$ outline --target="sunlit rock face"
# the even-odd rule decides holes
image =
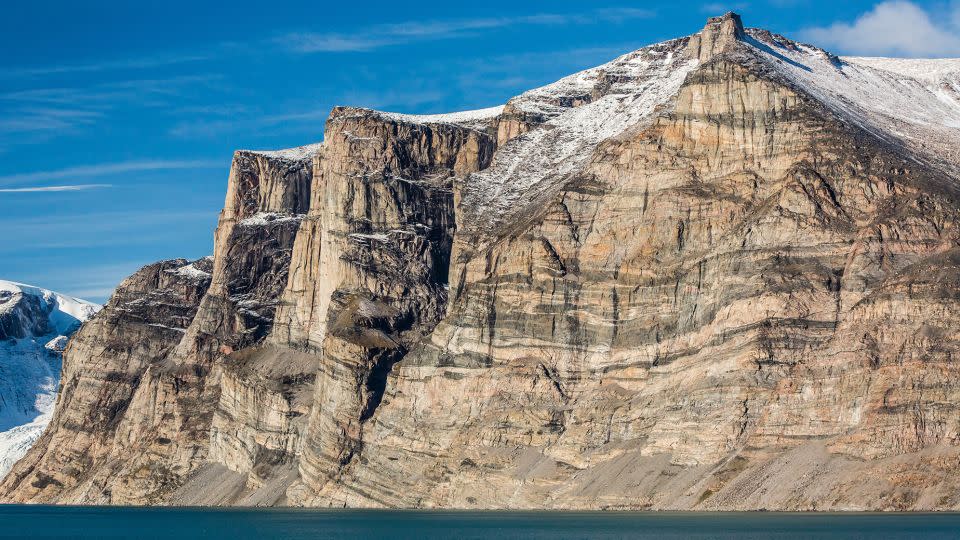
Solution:
[[[960,506],[954,465],[960,457],[957,316],[960,282],[958,170],[960,62],[843,58],[742,24],[735,14],[711,19],[699,34],[647,47],[512,99],[503,107],[448,115],[412,116],[350,108],[333,110],[321,144],[282,152],[237,152],[211,261],[161,263],[132,276],[66,352],[62,392],[50,430],[0,485],[4,497],[18,501],[473,508],[696,509],[951,509]],[[128,304],[158,297],[165,308],[139,312]]]

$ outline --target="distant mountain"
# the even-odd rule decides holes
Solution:
[[[99,310],[98,305],[36,287],[0,279],[0,478],[4,475],[38,438],[51,418],[59,382],[62,352],[67,345],[69,336],[79,328],[80,324]]]

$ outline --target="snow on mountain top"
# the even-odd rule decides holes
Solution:
[[[463,204],[469,226],[489,229],[540,203],[568,178],[569,174],[584,167],[601,141],[615,137],[648,120],[677,93],[685,78],[699,63],[682,55],[688,39],[683,38],[649,46],[622,56],[608,63],[564,78],[552,84],[529,91],[509,101],[506,110],[533,114],[543,121],[539,126],[509,141],[498,150],[490,167],[469,177],[464,183]]]
[[[856,58],[841,59],[813,46],[798,43],[758,30],[750,29],[747,43],[760,58],[794,84],[849,122],[888,142],[906,144],[912,152],[932,164],[944,165],[955,174],[960,170],[960,73],[958,60],[935,60]]]
[[[44,348],[55,352],[62,353],[65,349],[69,340],[68,336],[60,335],[47,342],[44,346]]]
[[[840,57],[844,62],[877,68],[907,76],[922,81],[936,82],[950,77],[960,77],[960,59],[923,59],[901,58],[869,57]]]
[[[546,201],[571,174],[585,166],[597,145],[650,120],[677,94],[687,75],[700,64],[683,53],[690,38],[682,38],[644,47],[603,65],[568,76],[554,83],[524,93],[509,101],[504,114],[518,113],[524,121],[534,120],[538,125],[499,148],[490,167],[470,176],[464,183],[462,206],[467,227],[489,230]],[[887,141],[909,146],[913,154],[955,173],[960,170],[960,60],[921,60],[866,58],[839,58],[821,49],[789,40],[762,30],[750,29],[742,39],[746,49],[798,88],[813,97],[847,121]]]
[[[399,121],[418,123],[425,123],[472,124],[490,120],[501,114],[504,108],[503,105],[474,110],[437,114],[420,115],[378,111],[373,111],[383,117]]]
[[[35,296],[41,298],[50,308],[49,321],[56,332],[61,334],[68,331],[78,323],[86,320],[98,311],[102,306],[87,301],[75,298],[37,287],[12,281],[0,280],[0,290],[11,294],[5,301],[0,299],[0,313],[10,310],[15,305],[18,294]]]
[[[239,150],[239,152],[254,154],[264,156],[270,158],[276,158],[297,161],[301,161],[312,158],[322,147],[322,143],[315,143],[298,147],[278,150]]]

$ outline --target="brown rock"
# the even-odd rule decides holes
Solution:
[[[21,501],[487,508],[692,509],[956,509],[960,389],[957,383],[960,198],[955,154],[939,151],[960,141],[942,118],[960,117],[960,109],[929,99],[927,82],[916,78],[908,102],[878,100],[871,85],[901,84],[903,66],[857,64],[759,30],[745,30],[736,14],[714,18],[699,34],[649,47],[513,99],[500,113],[415,117],[344,107],[332,111],[322,146],[271,154],[237,153],[217,236],[209,290],[172,290],[150,267],[131,278],[67,353],[61,401],[50,430],[0,487],[5,497]],[[175,295],[168,312],[149,313],[164,325],[176,315],[177,336],[141,323],[122,306],[155,295]],[[914,103],[936,110],[940,122],[918,122]],[[113,334],[136,337],[108,350],[96,349]]]

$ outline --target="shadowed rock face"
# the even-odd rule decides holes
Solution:
[[[236,155],[211,263],[199,274],[183,270],[185,261],[154,264],[127,280],[104,311],[83,327],[65,358],[63,388],[51,428],[0,486],[3,496],[17,501],[497,508],[824,509],[946,509],[960,506],[954,465],[960,457],[957,317],[960,306],[960,205],[953,157],[921,152],[918,136],[947,145],[959,135],[939,125],[912,124],[874,103],[827,99],[828,91],[857,95],[856,77],[864,73],[882,82],[903,77],[849,64],[820,50],[742,26],[736,14],[715,18],[698,35],[659,44],[513,99],[501,112],[420,118],[344,107],[332,111],[321,147]],[[162,297],[148,313],[124,306]],[[887,134],[890,118],[908,127]]]
[[[38,335],[42,336],[50,332],[49,323],[47,315],[47,307],[40,297],[29,295],[24,295],[16,301],[15,309],[10,309],[0,312],[0,341],[5,341],[25,338],[23,337]],[[13,302],[13,293],[6,291],[0,291],[0,303]]]

